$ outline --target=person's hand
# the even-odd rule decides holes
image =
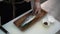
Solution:
[[[40,14],[41,12],[41,7],[39,2],[38,2],[34,4],[34,8],[32,9],[34,9],[33,13],[36,15]]]

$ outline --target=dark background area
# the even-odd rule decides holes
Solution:
[[[0,10],[3,13],[1,14],[1,25],[5,24],[6,23],[15,18],[18,16],[31,9],[30,2],[28,3],[27,2],[24,2],[20,4],[20,3],[18,3],[16,4],[16,3],[14,5],[15,6],[15,10],[13,8],[12,2],[9,2],[8,0],[2,2],[0,2]],[[15,1],[15,2],[21,2],[21,1]],[[14,14],[13,14],[13,11],[14,11]],[[7,3],[6,1],[8,1]],[[23,1],[23,0],[22,0]],[[14,15],[15,14],[15,15]]]
[[[4,25],[5,24],[11,20],[17,17],[27,11],[31,9],[31,5],[30,2],[26,2],[24,1],[23,3],[23,0],[12,0],[14,1],[10,0],[5,0],[1,2],[0,3],[0,9],[1,13],[0,11],[1,15],[1,25]],[[47,0],[41,0],[41,3],[45,2]],[[21,4],[21,2],[22,2],[22,3]],[[14,6],[14,7],[13,8],[13,6]]]

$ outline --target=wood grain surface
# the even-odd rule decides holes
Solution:
[[[21,24],[23,24],[23,22],[27,17],[28,15],[29,17],[30,13],[27,14],[15,21],[14,24],[22,31],[24,31],[29,28],[37,22],[38,20],[43,19],[41,18],[47,14],[47,12],[45,10],[41,9],[41,13],[38,15],[36,15],[35,19],[34,19],[23,27],[21,27]]]

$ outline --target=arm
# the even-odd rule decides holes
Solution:
[[[38,14],[42,13],[41,12],[40,0],[34,0],[34,13],[38,15]]]
[[[34,0],[33,9],[34,9],[33,13],[38,14],[42,13],[41,12],[40,8],[41,10],[40,1],[41,0]],[[33,0],[24,0],[27,2],[31,1]]]

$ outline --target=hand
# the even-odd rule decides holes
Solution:
[[[34,6],[34,11],[33,11],[35,15],[39,15],[41,12],[41,7],[39,2],[36,2]]]

